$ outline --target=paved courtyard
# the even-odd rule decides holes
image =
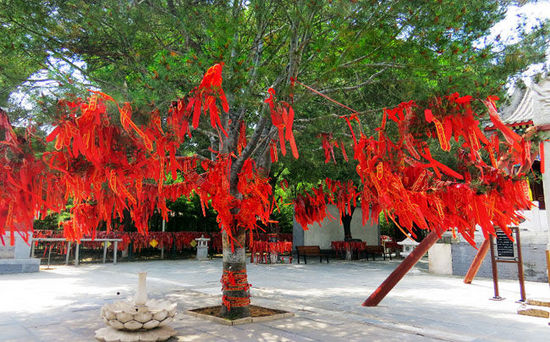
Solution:
[[[459,277],[429,275],[422,264],[413,269],[381,303],[378,307],[362,308],[361,304],[397,265],[397,261],[357,262],[331,261],[330,264],[248,265],[253,304],[293,311],[295,317],[275,321],[228,327],[180,313],[172,325],[179,334],[169,341],[451,341],[549,341],[550,327],[545,319],[517,315],[519,293],[517,281],[500,281],[501,295],[507,299],[499,302],[489,300],[493,293],[491,279],[476,279],[472,285],[465,285]],[[104,326],[99,314],[102,304],[132,296],[137,283],[137,271],[147,271],[149,297],[157,298],[165,296],[178,302],[178,311],[218,304],[221,300],[220,284],[221,260],[203,261],[182,260],[178,261],[159,261],[79,266],[58,266],[32,274],[0,275],[0,341],[32,342],[37,341],[94,341],[94,331]],[[549,284],[526,282],[527,297],[550,297]]]

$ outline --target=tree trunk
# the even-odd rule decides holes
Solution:
[[[247,280],[245,250],[245,242],[246,234],[244,229],[238,229],[234,236],[233,245],[232,250],[231,239],[224,230],[222,233],[223,257],[222,292],[223,290],[221,316],[232,319],[241,318],[250,316],[250,308],[249,310],[250,298],[249,285]]]
[[[351,212],[349,215],[346,213],[342,214],[341,218],[344,230],[344,241],[349,241],[353,239],[352,237],[351,230],[351,222],[353,213],[356,207],[352,206],[351,207]]]

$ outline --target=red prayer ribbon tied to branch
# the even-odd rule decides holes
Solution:
[[[330,133],[323,132],[318,135],[322,140],[322,146],[324,151],[325,157],[325,164],[330,162],[331,158],[335,164],[336,162],[334,151],[334,147],[341,149],[342,155],[345,161],[347,162],[349,161],[343,140],[336,140],[333,136],[333,134],[329,132]]]
[[[147,234],[149,219],[156,209],[167,219],[166,199],[174,200],[182,196],[199,196],[204,210],[209,204],[217,213],[221,229],[226,230],[230,237],[238,226],[253,231],[259,221],[267,225],[272,210],[271,189],[268,180],[260,174],[252,160],[245,160],[238,181],[239,196],[232,196],[229,187],[229,171],[235,156],[219,153],[214,161],[200,160],[196,157],[180,157],[175,154],[178,148],[199,124],[202,113],[210,118],[210,126],[219,132],[220,140],[227,133],[221,122],[219,104],[225,114],[230,110],[222,86],[222,64],[217,64],[207,70],[199,86],[191,91],[188,96],[173,102],[168,111],[167,126],[163,127],[158,110],[153,110],[146,125],[138,125],[132,121],[132,109],[129,103],[119,104],[107,94],[93,91],[88,99],[63,100],[59,102],[59,121],[44,143],[53,143],[56,150],[44,153],[42,159],[36,159],[30,145],[30,140],[16,135],[4,113],[0,113],[1,144],[0,193],[0,234],[9,229],[13,240],[13,232],[32,230],[33,220],[50,212],[61,212],[68,200],[72,200],[71,219],[61,223],[66,239],[79,240],[85,235],[95,236],[95,229],[104,224],[110,231],[114,219],[125,217],[125,212],[129,214],[140,234]],[[272,103],[283,121],[286,137],[297,156],[292,132],[293,110],[287,103]],[[240,122],[238,145],[241,150],[246,147],[246,123]],[[117,108],[121,125],[116,124],[108,108]],[[182,179],[178,184],[165,184],[169,173],[173,180]],[[159,240],[161,245],[170,241]]]
[[[281,146],[281,152],[285,157],[286,153],[286,141],[288,141],[290,145],[293,156],[297,159],[299,156],[293,133],[294,111],[292,107],[289,103],[282,101],[278,101],[275,97],[275,91],[273,88],[269,88],[268,92],[270,95],[264,102],[269,105],[271,115],[272,123],[278,129],[280,148]]]
[[[232,271],[224,269],[221,280],[222,286],[222,291],[242,291],[246,293],[246,297],[240,297],[223,295],[222,299],[223,304],[229,311],[231,307],[242,307],[250,305],[250,296],[248,291],[251,286],[247,281],[247,277],[246,270],[236,271]]]
[[[479,100],[456,93],[431,101],[423,108],[413,101],[405,102],[394,108],[384,110],[381,127],[377,128],[378,137],[355,136],[350,120],[360,121],[356,113],[344,118],[347,122],[354,141],[354,159],[357,164],[356,170],[363,187],[359,190],[350,182],[344,183],[327,179],[324,187],[320,185],[298,196],[294,201],[297,222],[306,230],[311,223],[320,223],[329,214],[326,208],[327,203],[336,204],[341,215],[349,210],[350,204],[360,198],[363,215],[363,225],[370,218],[375,222],[382,211],[402,229],[406,228],[411,234],[415,227],[435,231],[440,234],[449,229],[459,231],[472,245],[476,225],[480,225],[485,235],[494,234],[494,226],[500,226],[507,234],[509,225],[518,225],[521,218],[518,211],[530,208],[531,203],[522,190],[525,174],[514,172],[513,165],[520,165],[522,170],[531,165],[530,143],[515,133],[501,122],[496,112],[495,97]],[[440,148],[447,153],[452,148],[451,139],[455,140],[455,147],[460,159],[456,170],[435,159],[428,142],[436,137]],[[473,102],[484,104],[491,120],[504,137],[504,142],[495,134],[489,140],[479,128],[479,114],[473,110]],[[322,135],[326,163],[333,154],[330,135]],[[388,122],[394,122],[399,133],[397,140],[393,140],[386,133]],[[486,163],[481,154],[480,149],[487,150],[490,163]]]
[[[94,91],[87,100],[60,101],[60,122],[45,141],[54,143],[56,151],[44,153],[42,159],[35,158],[30,142],[32,130],[27,130],[26,137],[16,135],[4,113],[0,115],[1,138],[0,151],[0,233],[8,227],[13,242],[14,232],[31,230],[33,219],[49,212],[64,210],[66,202],[72,199],[71,220],[62,223],[67,239],[78,240],[85,234],[94,234],[96,227],[104,223],[110,229],[113,218],[123,218],[125,211],[129,212],[140,233],[147,233],[147,220],[157,208],[167,218],[166,199],[198,195],[204,208],[209,205],[217,212],[219,225],[231,236],[236,226],[255,230],[257,221],[267,223],[274,204],[270,201],[272,190],[267,179],[261,176],[252,160],[245,160],[238,181],[239,198],[230,195],[229,172],[235,156],[218,153],[216,160],[198,162],[197,157],[176,157],[176,150],[198,125],[202,113],[210,117],[210,126],[218,131],[219,136],[227,135],[216,102],[220,101],[223,112],[228,112],[228,104],[222,88],[222,64],[217,64],[206,72],[200,85],[187,96],[174,102],[169,111],[166,130],[162,126],[158,111],[153,111],[147,125],[139,126],[132,121],[132,107],[128,104],[119,105],[109,95]],[[473,109],[474,98],[455,94],[432,100],[423,108],[413,101],[405,102],[392,109],[386,109],[376,137],[356,136],[351,121],[361,122],[356,112],[344,117],[349,127],[353,140],[353,157],[362,186],[359,190],[351,184],[328,182],[295,199],[297,221],[305,227],[313,222],[320,222],[327,216],[326,203],[336,203],[341,212],[349,210],[350,203],[360,197],[364,223],[370,217],[376,219],[381,211],[410,231],[414,226],[440,233],[450,228],[459,230],[471,243],[475,224],[481,225],[485,234],[493,233],[493,223],[507,231],[507,225],[519,223],[518,210],[528,208],[530,203],[521,190],[522,174],[513,173],[514,165],[530,166],[531,161],[530,144],[503,124],[498,117],[493,96],[481,101],[488,110],[490,119],[503,136],[502,142],[497,135],[488,140],[479,129],[479,115]],[[281,152],[285,154],[288,140],[294,157],[299,157],[292,131],[294,111],[290,104],[275,98],[272,88],[268,100],[272,122],[278,128]],[[436,160],[427,141],[436,137],[444,152],[455,146],[460,157],[458,166],[450,167]],[[122,127],[115,124],[107,110],[107,103],[112,103],[118,110]],[[398,139],[394,141],[385,132],[390,123],[397,125]],[[168,172],[174,178],[184,179],[180,184],[165,185]],[[491,161],[488,165],[482,157],[481,148],[488,152]],[[246,125],[240,138],[238,145],[244,149]],[[277,160],[275,144],[271,148],[273,158]],[[327,149],[337,145],[334,140]]]

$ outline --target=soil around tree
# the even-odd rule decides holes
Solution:
[[[278,315],[283,314],[288,312],[286,311],[280,310],[262,307],[254,305],[250,305],[250,317],[254,318],[257,317],[266,317]],[[224,319],[233,320],[230,318],[221,316],[221,305],[216,305],[218,306],[207,307],[190,310],[190,311],[201,314],[220,318]],[[233,319],[238,319],[237,317]]]

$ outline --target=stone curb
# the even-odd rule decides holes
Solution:
[[[251,323],[255,323],[266,322],[281,319],[292,317],[295,315],[291,312],[286,312],[278,314],[268,316],[254,317],[249,317],[233,320],[217,317],[200,313],[195,312],[191,310],[187,310],[186,313],[187,314],[203,319],[209,320],[217,323],[229,326],[239,325]]]

